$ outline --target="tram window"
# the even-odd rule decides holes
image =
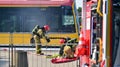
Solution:
[[[69,6],[61,6],[59,7],[16,7],[12,8],[8,7],[1,7],[0,10],[0,32],[31,32],[33,28],[37,25],[41,26],[41,27],[47,24],[49,25],[51,29],[50,28],[50,32],[75,32],[75,27],[74,23],[73,19],[74,21],[72,10],[73,9]]]

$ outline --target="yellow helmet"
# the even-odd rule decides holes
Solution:
[[[65,54],[72,49],[71,48],[70,46],[65,46],[64,48],[64,52]]]

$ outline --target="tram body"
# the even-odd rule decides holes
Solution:
[[[59,40],[62,38],[67,38],[65,37],[73,38],[77,38],[77,40],[79,36],[78,35],[79,28],[78,23],[76,8],[75,2],[72,0],[0,0],[0,44],[4,46],[5,45],[13,44],[14,45],[31,45],[30,40],[32,37],[32,33],[31,33],[33,28],[37,25],[39,25],[41,27],[45,25],[49,25],[50,26],[50,30],[47,35],[51,38],[51,42],[49,43],[48,44],[52,46],[59,46]],[[43,45],[45,44],[45,41],[43,40],[41,40]]]

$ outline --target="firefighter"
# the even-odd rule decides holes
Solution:
[[[62,45],[59,52],[60,57],[62,57],[65,58],[63,57],[68,58],[73,58],[74,56],[75,50],[77,45],[75,44],[76,40],[76,38],[74,39],[67,38],[65,39],[61,39],[60,42]],[[65,43],[67,44],[64,44]]]
[[[40,39],[45,39],[47,41],[45,42],[50,42],[50,39],[45,35],[47,31],[51,30],[50,29],[48,25],[44,25],[46,26],[40,28],[38,25],[36,25],[32,32],[33,33],[33,37],[35,42],[36,50],[36,54],[41,54],[41,55],[45,54],[41,52],[41,43]]]
[[[64,52],[63,56],[67,58],[74,58],[74,50],[76,46],[76,45],[72,47],[66,45],[64,48],[63,52]]]

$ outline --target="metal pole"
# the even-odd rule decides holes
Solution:
[[[11,61],[10,66],[10,67],[14,67],[13,64],[13,35],[14,34],[10,33],[10,43],[9,47],[10,45],[9,49],[9,53],[11,53],[10,59],[11,57],[10,63]]]

